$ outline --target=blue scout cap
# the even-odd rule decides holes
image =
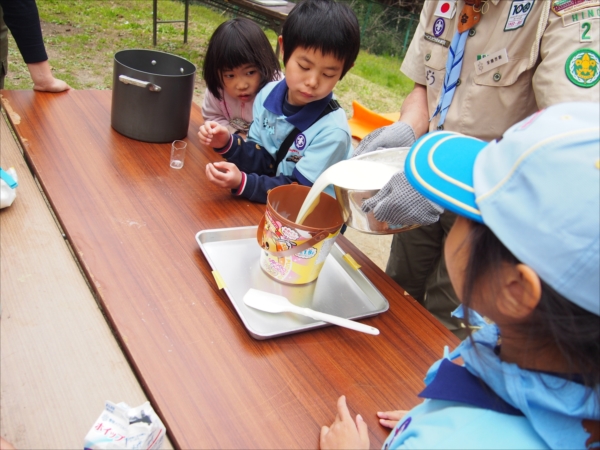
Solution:
[[[528,265],[547,283],[563,296],[590,312],[600,315],[600,109],[597,103],[563,103],[540,111],[507,130],[501,140],[488,143],[456,133],[436,132],[425,135],[414,144],[407,157],[405,167],[407,179],[421,194],[449,210],[488,226],[503,243],[519,260]]]

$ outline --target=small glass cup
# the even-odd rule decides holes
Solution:
[[[187,145],[187,143],[183,141],[179,140],[175,140],[172,144],[171,154],[170,161],[170,167],[176,169],[180,169],[183,167]]]

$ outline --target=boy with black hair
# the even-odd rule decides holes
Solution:
[[[228,161],[206,165],[206,175],[216,185],[231,189],[233,194],[265,204],[268,191],[278,186],[296,182],[310,187],[323,171],[332,165],[350,157],[352,152],[351,136],[345,113],[333,98],[332,90],[352,66],[358,54],[360,42],[360,31],[356,16],[348,6],[329,0],[305,0],[297,5],[290,13],[283,26],[282,35],[278,37],[285,67],[285,80],[268,83],[257,95],[253,109],[254,119],[246,142],[217,123],[209,121],[200,127],[199,136],[202,143],[212,147]]]

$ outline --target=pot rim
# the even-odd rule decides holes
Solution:
[[[137,49],[125,49],[117,51],[114,55],[114,61],[120,65],[126,68],[140,73],[157,76],[164,77],[174,78],[179,77],[188,77],[195,74],[197,72],[197,68],[195,64],[188,60],[178,55],[166,52],[156,50],[142,49],[135,48]],[[170,75],[144,71],[137,68],[132,67],[118,60],[117,57],[120,54],[127,53],[130,52],[144,52],[156,54],[161,54],[176,58],[181,60],[190,65],[193,69],[190,73]]]

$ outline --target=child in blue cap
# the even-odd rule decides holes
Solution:
[[[445,253],[450,279],[462,303],[466,325],[482,327],[430,368],[425,380],[426,388],[418,395],[426,400],[410,411],[378,413],[382,425],[393,428],[383,448],[503,448],[558,448],[579,449],[600,447],[600,119],[598,103],[563,103],[541,111],[510,128],[500,141],[488,143],[451,132],[428,133],[414,144],[406,160],[405,177],[416,191],[430,201],[459,215],[446,241]],[[369,448],[368,428],[359,414],[353,421],[343,396],[338,401],[338,415],[333,425],[321,429],[321,448]],[[461,356],[464,366],[451,362]],[[493,321],[487,324],[476,312]]]

